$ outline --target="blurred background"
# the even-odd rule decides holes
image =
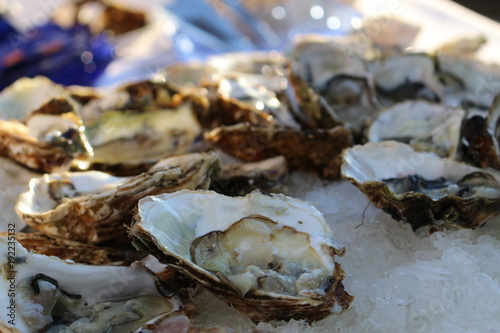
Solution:
[[[500,21],[500,1],[496,0],[486,0],[482,1],[472,0],[455,0],[455,2],[467,7],[481,14],[497,21]]]
[[[128,80],[142,79],[174,63],[196,59],[205,60],[212,55],[228,52],[267,51],[272,50],[285,51],[290,41],[301,34],[315,33],[337,36],[344,36],[362,31],[367,18],[379,16],[389,18],[400,17],[415,28],[415,34],[410,34],[409,44],[415,50],[426,52],[445,42],[458,38],[484,36],[488,42],[478,55],[489,61],[498,61],[494,44],[500,45],[500,26],[455,4],[460,4],[494,20],[500,21],[500,1],[448,0],[407,0],[401,1],[379,0],[126,0],[0,0],[0,90],[9,85],[22,76],[44,75],[58,83],[100,86],[109,86]],[[387,31],[381,35],[395,34]]]

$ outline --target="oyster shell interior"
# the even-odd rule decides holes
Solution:
[[[432,153],[416,152],[408,145],[392,141],[387,141],[377,144],[367,144],[363,146],[356,146],[346,151],[342,171],[344,176],[355,180],[360,183],[375,181],[387,183],[393,193],[397,195],[407,192],[423,193],[436,200],[449,195],[453,195],[465,198],[477,197],[481,196],[489,198],[495,198],[500,197],[500,174],[492,170],[486,170],[439,157]]]
[[[436,104],[423,101],[408,101],[396,104],[382,111],[373,121],[368,130],[367,137],[370,142],[378,142],[386,140],[393,140],[407,143],[413,147],[416,151],[427,151],[434,152],[440,156],[445,157],[456,158],[458,148],[460,144],[461,128],[465,113],[462,109],[456,109],[448,108],[440,104]]]
[[[79,332],[108,333],[129,332],[137,330],[153,318],[168,313],[172,313],[179,309],[180,305],[179,301],[171,297],[167,298],[158,289],[153,275],[140,266],[132,267],[89,266],[71,263],[52,257],[31,253],[16,242],[16,258],[2,257],[0,263],[7,270],[15,266],[17,286],[15,296],[17,315],[14,328],[24,333],[49,332]],[[10,287],[9,275],[6,271],[0,280],[0,289],[6,296]],[[1,306],[6,309],[9,305],[9,298],[3,297],[0,301]],[[9,242],[7,238],[0,237],[1,248],[7,248]],[[4,323],[8,323],[7,311],[3,311],[0,317]]]
[[[227,197],[211,191],[196,191],[182,190],[175,193],[143,198],[139,204],[139,211],[131,231],[159,260],[178,268],[190,276],[257,321],[291,318],[319,319],[330,313],[338,313],[347,309],[351,298],[341,287],[341,274],[334,258],[334,254],[343,255],[344,249],[330,237],[332,233],[321,213],[307,203],[282,195],[266,195],[259,192],[253,192],[245,197]],[[262,313],[262,309],[273,309],[275,313]]]

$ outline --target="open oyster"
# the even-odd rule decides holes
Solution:
[[[454,109],[438,104],[431,103],[424,101],[410,101],[412,100],[396,104],[384,110],[374,119],[369,128],[367,133],[368,141],[373,142],[392,140],[408,143],[417,151],[430,151],[435,153],[442,157],[449,157],[455,160],[460,141],[462,122],[465,116],[465,112],[461,109]]]
[[[18,215],[27,223],[34,228],[44,233],[77,241],[96,244],[114,240],[126,239],[124,223],[128,223],[138,200],[145,196],[168,192],[173,192],[183,188],[196,189],[207,189],[210,183],[210,177],[219,169],[219,159],[214,153],[207,154],[192,154],[169,158],[161,161],[148,171],[134,177],[115,177],[99,171],[93,171],[73,173],[49,174],[31,180],[29,191],[24,193],[19,197],[16,207]]]
[[[466,143],[468,153],[472,158],[473,162],[482,167],[491,167],[496,169],[500,169],[500,147],[499,143],[500,135],[500,94],[495,97],[495,98],[491,107],[488,112],[486,118],[479,114],[471,117],[465,122],[463,134]]]
[[[331,239],[332,233],[321,213],[307,203],[282,195],[270,195],[254,192],[244,197],[227,197],[211,191],[196,191],[182,190],[175,193],[148,197],[139,201],[139,209],[130,232],[162,262],[172,266],[191,277],[240,311],[247,314],[254,321],[301,319],[313,321],[347,310],[353,298],[343,290],[343,271],[333,256],[343,254],[344,249]]]
[[[470,228],[474,229],[482,226],[490,218],[500,214],[500,174],[492,170],[481,169],[440,157],[432,153],[416,152],[408,145],[393,141],[387,141],[379,143],[371,143],[347,149],[344,154],[342,168],[342,176],[357,186],[375,205],[390,214],[395,220],[407,220],[415,229],[429,224],[434,229],[447,227]]]
[[[264,192],[283,192],[286,187],[284,184],[288,175],[288,169],[286,159],[281,155],[276,157],[267,159],[259,162],[247,163],[237,163],[223,166],[220,173],[212,182],[210,188],[219,193],[230,196],[243,196],[253,191],[258,189]]]
[[[373,74],[379,99],[385,105],[409,99],[422,99],[434,102],[440,102],[443,98],[444,88],[439,81],[436,71],[435,59],[429,55],[423,54],[402,54],[379,59],[368,63],[368,71]]]
[[[208,99],[208,106],[204,109],[197,107],[197,113],[199,121],[205,128],[212,129],[219,126],[228,125],[233,125],[238,123],[247,122],[255,126],[272,127],[276,125],[273,114],[279,113],[281,106],[280,102],[273,91],[268,90],[262,86],[251,85],[244,77],[219,77],[212,82],[210,81],[204,82],[203,87]]]
[[[286,159],[290,169],[301,169],[316,172],[322,177],[328,179],[338,179],[340,175],[341,154],[344,149],[352,145],[352,135],[347,128],[340,126],[327,130],[317,130],[301,131],[290,129],[252,127],[248,124],[238,124],[238,125],[218,127],[206,135],[207,140],[216,147],[233,156],[248,162],[259,161],[271,157],[282,155]]]
[[[92,162],[96,168],[114,172],[119,175],[125,175],[136,174],[146,169],[162,158],[188,153],[196,137],[200,134],[201,128],[189,102],[182,103],[183,97],[177,88],[167,82],[145,81],[122,87],[100,99],[94,99],[84,106],[82,110],[82,116],[85,126],[85,132],[94,150]]]
[[[170,293],[156,286],[158,282],[153,275],[140,266],[129,267],[89,266],[71,263],[52,257],[31,253],[16,242],[0,236],[0,245],[3,250],[0,260],[2,271],[0,282],[0,290],[4,296],[0,300],[0,306],[5,310],[0,313],[0,320],[13,332],[31,333],[46,332],[50,333],[61,332],[84,332],[103,333],[134,332],[156,317],[176,313],[181,307],[180,302]],[[11,249],[9,255],[7,255],[7,248]]]
[[[22,78],[6,89],[0,95],[0,156],[8,157],[30,168],[47,172],[56,172],[66,170],[70,167],[74,159],[80,159],[82,163],[87,161],[92,152],[85,137],[83,125],[78,113],[78,106],[63,87],[58,85],[43,77]]]
[[[25,192],[29,182],[32,178],[41,176],[42,175],[22,166],[7,158],[0,157],[0,231],[7,231],[10,224],[18,231],[23,229],[26,225],[17,215],[14,208],[15,203],[17,198],[21,193]]]
[[[488,64],[476,59],[458,56],[442,55],[437,55],[439,74],[446,88],[446,95],[445,104],[452,106],[459,106],[464,104],[471,105],[487,110],[492,105],[494,98],[500,91],[499,87],[500,83],[500,66],[496,64]]]
[[[351,44],[334,39],[315,36],[307,36],[297,42],[291,56],[290,69],[290,80],[302,112],[308,117],[316,121],[316,128],[330,128],[341,122],[352,128],[358,134],[367,121],[377,112],[378,106],[372,80],[366,69],[364,60]],[[318,93],[331,110],[320,105],[322,101],[314,93]]]

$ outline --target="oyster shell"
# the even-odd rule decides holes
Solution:
[[[431,226],[432,230],[448,227],[479,229],[489,219],[500,214],[500,174],[492,170],[481,169],[440,157],[432,153],[416,152],[408,145],[391,140],[379,143],[371,143],[347,149],[343,155],[342,175],[360,189],[374,205],[390,214],[395,220],[404,220],[410,223],[414,229],[427,225]]]
[[[119,89],[101,99],[93,99],[81,109],[87,137],[94,150],[92,161],[94,168],[112,171],[120,175],[130,175],[145,170],[162,158],[188,153],[201,129],[189,102],[182,103],[183,97],[177,88],[167,82],[145,81],[125,86]]]
[[[330,128],[341,122],[353,129],[355,133],[360,133],[364,125],[379,110],[372,79],[366,68],[364,60],[353,46],[348,43],[329,38],[312,37],[310,36],[299,40],[296,44],[291,56],[290,69],[290,82],[295,92],[300,109],[310,120],[302,123],[310,128]],[[326,103],[328,108],[321,104]],[[314,95],[319,94],[321,98]]]
[[[407,143],[417,151],[431,151],[442,157],[457,158],[457,152],[460,144],[462,123],[465,117],[465,112],[461,109],[454,109],[438,104],[431,103],[424,101],[408,101],[396,104],[382,111],[372,122],[367,132],[368,141],[373,142],[378,142],[388,140],[393,140]]]
[[[167,192],[172,192],[184,188],[196,189],[200,188],[207,189],[210,183],[210,177],[219,169],[219,159],[214,153],[207,154],[193,154],[169,158],[161,161],[148,171],[134,177],[115,177],[105,173],[95,171],[55,174],[45,174],[42,178],[31,179],[29,191],[21,194],[16,205],[16,210],[19,216],[32,227],[46,234],[86,243],[96,244],[110,241],[127,239],[125,234],[124,223],[128,223],[138,200],[145,196]]]
[[[3,251],[0,261],[3,273],[0,279],[0,290],[5,297],[0,298],[0,304],[4,310],[15,307],[15,311],[7,310],[0,313],[0,321],[12,331],[25,333],[48,332],[60,332],[70,329],[81,332],[134,332],[156,316],[176,313],[182,305],[172,294],[166,295],[167,291],[160,289],[153,275],[140,266],[130,267],[89,266],[71,263],[52,257],[31,253],[13,240],[0,237],[0,244]]]
[[[288,169],[286,159],[281,155],[276,157],[253,163],[238,163],[223,166],[220,173],[212,182],[210,188],[219,193],[230,196],[243,196],[253,191],[258,189],[264,192],[282,192],[286,189],[284,184],[288,175]]]
[[[368,63],[368,71],[373,74],[380,102],[384,105],[408,99],[422,99],[434,102],[438,102],[443,100],[444,88],[439,81],[434,58],[428,55],[415,53],[392,56],[372,61]]]
[[[22,230],[26,225],[17,215],[14,208],[17,197],[22,193],[25,192],[29,182],[32,178],[41,176],[42,175],[22,166],[7,158],[0,157],[0,231],[6,231],[9,229],[16,229],[16,231]]]
[[[438,55],[437,58],[439,74],[446,88],[446,98],[444,102],[449,106],[472,105],[487,110],[492,105],[494,98],[500,91],[500,66],[496,64],[488,64],[476,59],[458,56]]]
[[[137,260],[144,258],[146,254],[135,251],[127,250],[122,250],[106,247],[99,247],[68,240],[56,237],[53,237],[39,233],[26,233],[18,232],[14,234],[11,233],[1,232],[0,237],[5,237],[12,236],[24,247],[28,250],[38,254],[42,254],[48,256],[54,256],[64,260],[68,259],[78,263],[92,265],[122,265],[126,266]]]
[[[340,175],[341,153],[344,149],[352,145],[352,135],[349,130],[344,127],[340,126],[327,130],[320,130],[300,131],[291,129],[265,128],[253,127],[247,124],[239,124],[231,126],[217,128],[206,134],[206,138],[212,145],[233,156],[248,162],[259,161],[271,157],[282,155],[286,159],[290,169],[301,169],[315,172],[326,179],[338,179]]]
[[[195,280],[255,321],[302,319],[313,321],[347,310],[352,299],[342,288],[343,271],[333,257],[344,253],[344,249],[331,239],[331,231],[321,213],[307,203],[282,195],[265,195],[255,191],[245,197],[228,197],[209,191],[196,191],[182,190],[175,193],[148,197],[140,200],[138,213],[130,232],[161,261],[174,267]]]
[[[482,167],[491,167],[496,169],[500,169],[500,147],[499,143],[500,135],[500,95],[497,95],[495,98],[486,118],[481,115],[475,115],[466,121],[464,128],[463,135],[466,142],[467,152],[472,158],[471,158],[474,163]]]
[[[30,168],[47,172],[56,172],[66,170],[70,167],[74,159],[79,159],[82,163],[87,161],[92,151],[85,137],[81,119],[78,114],[78,105],[69,96],[64,88],[43,77],[22,78],[6,89],[0,95],[0,156],[8,157]]]
[[[409,47],[419,32],[420,28],[407,21],[402,20],[398,17],[393,15],[379,15],[371,16],[371,15],[363,19],[362,26],[359,32],[364,39],[365,40],[369,40],[375,48],[379,50],[382,56],[394,55],[403,53],[406,48]]]
[[[262,86],[253,86],[242,77],[220,77],[213,82],[206,82],[202,85],[207,93],[208,102],[205,108],[197,107],[197,115],[202,126],[208,129],[212,129],[219,126],[228,125],[233,125],[238,123],[247,122],[255,126],[272,127],[276,125],[276,122],[271,114],[278,113],[281,107],[281,103],[273,92],[266,89]]]

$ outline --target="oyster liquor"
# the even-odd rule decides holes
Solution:
[[[8,227],[8,244],[7,242],[8,250],[8,262],[7,279],[9,283],[9,287],[7,295],[9,299],[9,304],[6,309],[7,311],[8,323],[11,325],[15,325],[16,315],[15,297],[16,293],[16,272],[15,268],[16,258],[15,228],[15,224],[9,222]]]

